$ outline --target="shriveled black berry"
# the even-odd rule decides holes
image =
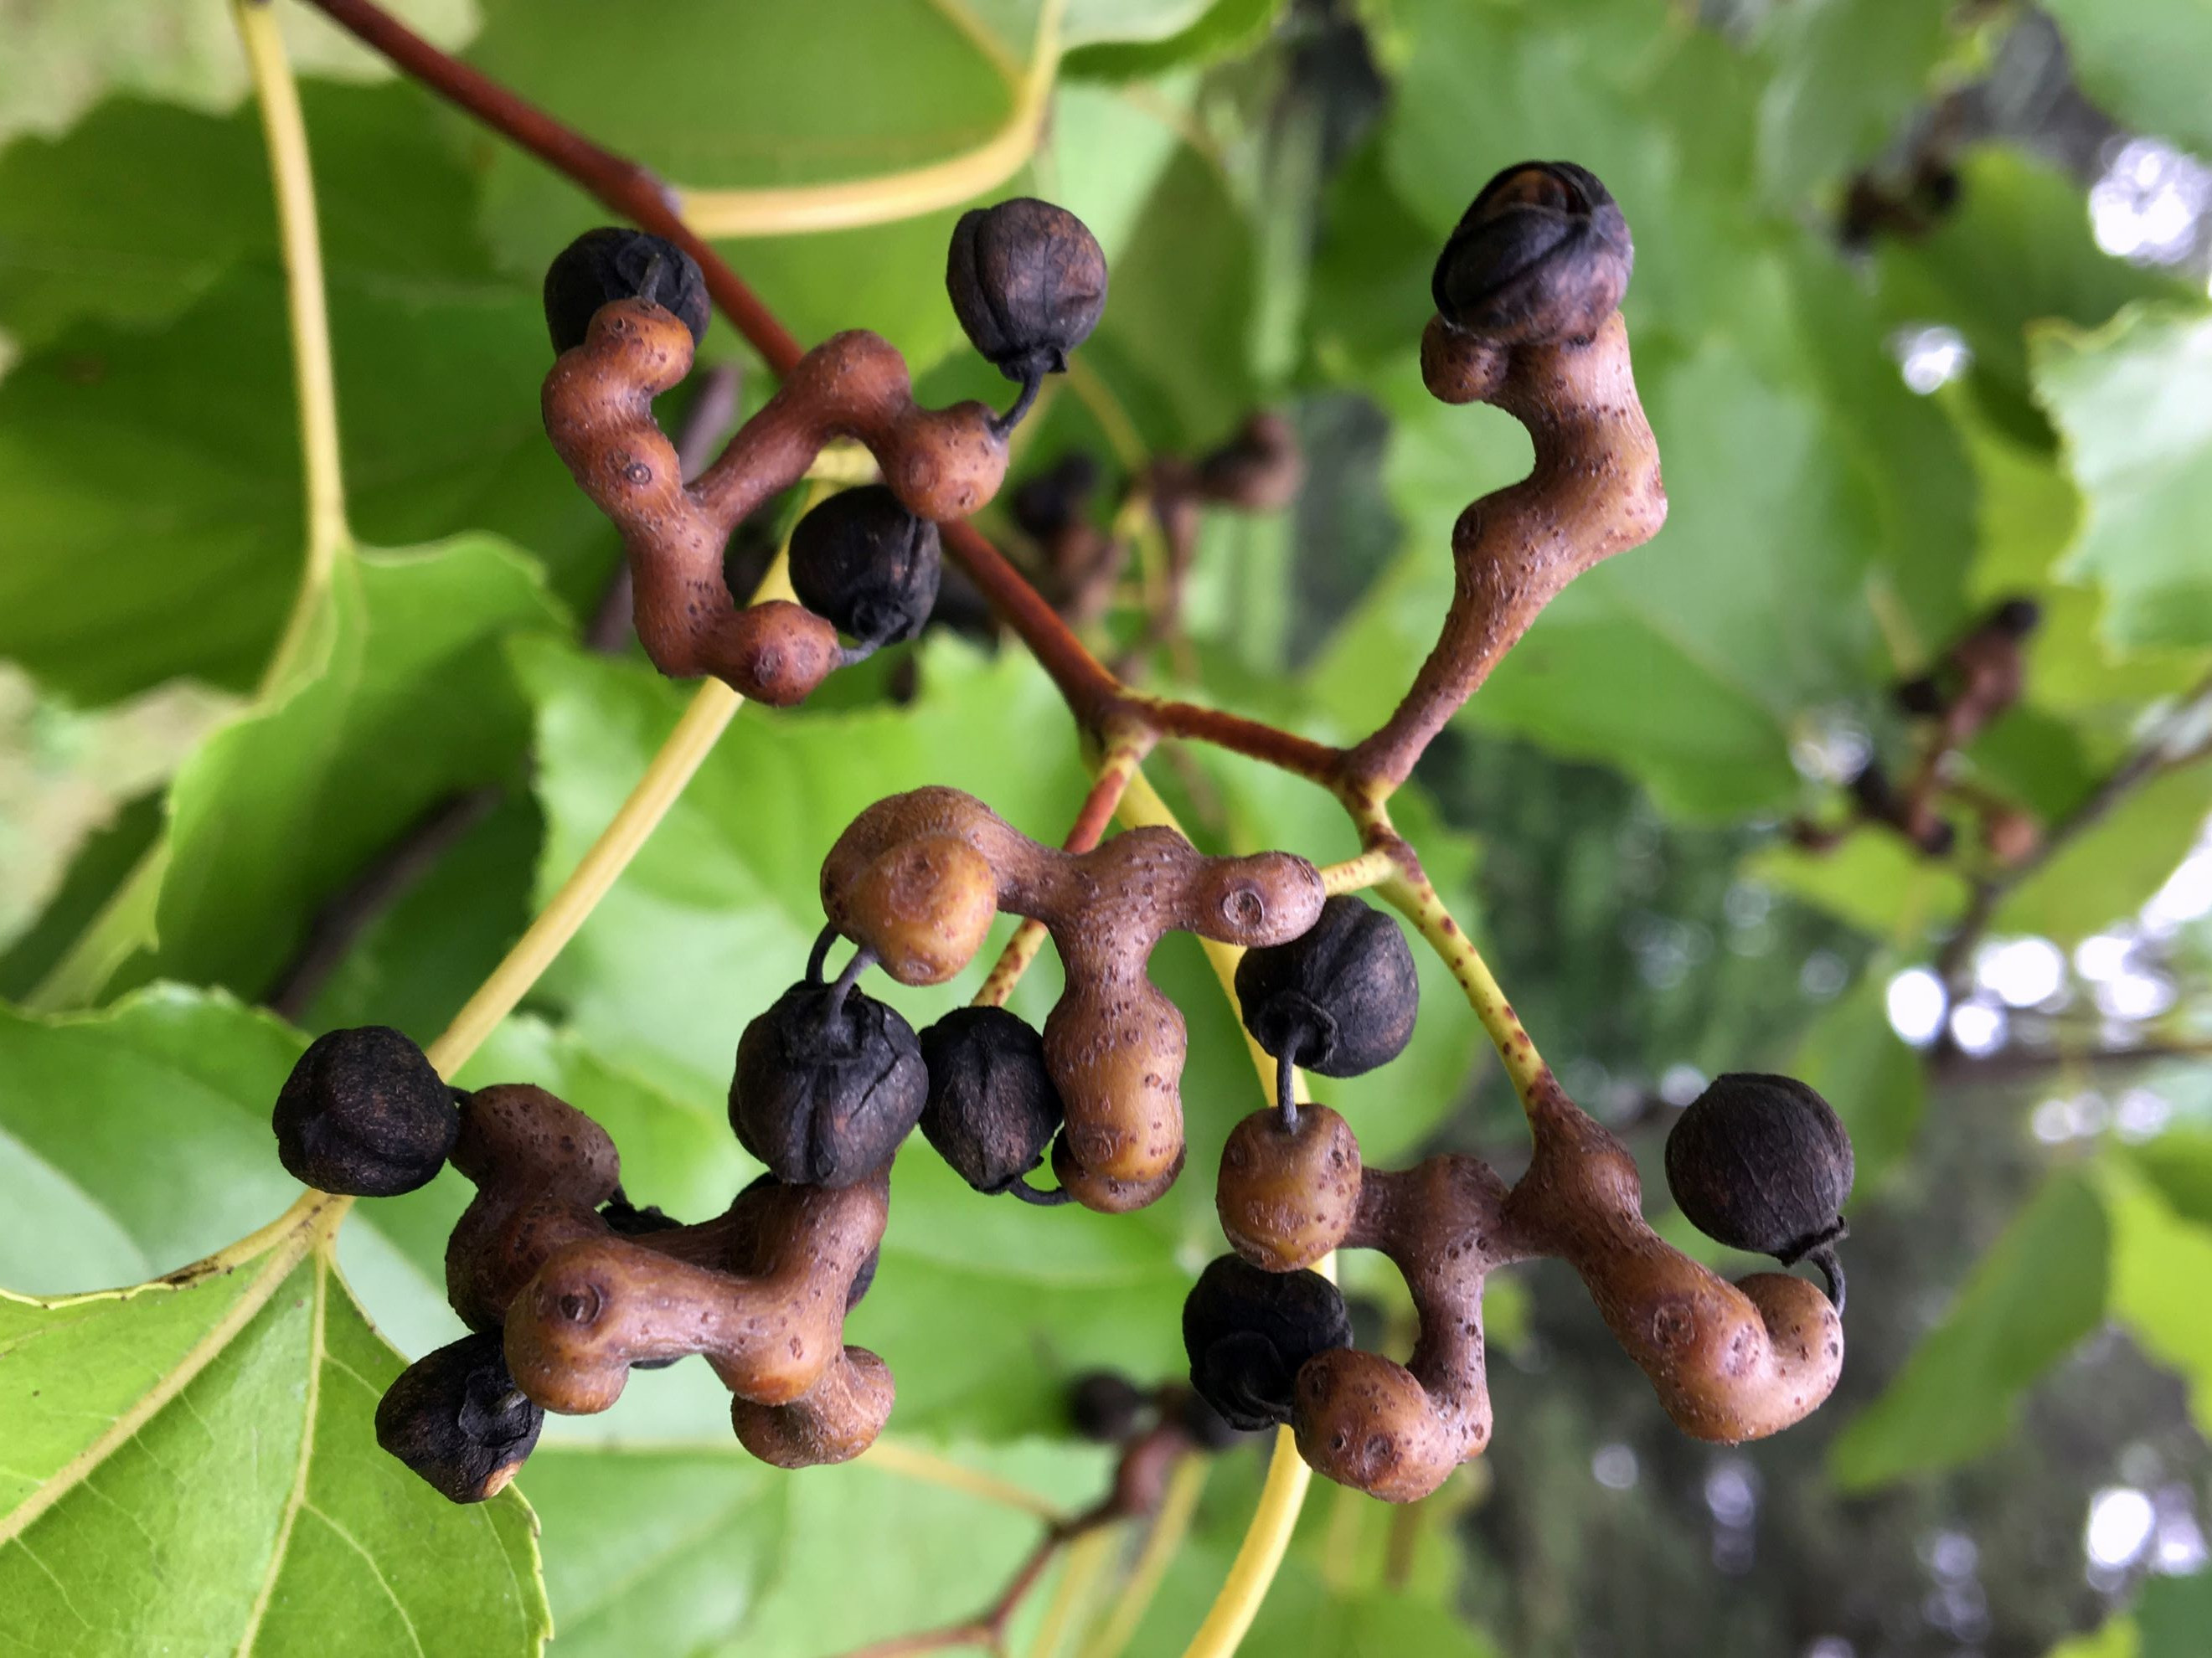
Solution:
[[[1397,922],[1350,895],[1328,898],[1313,928],[1287,944],[1246,951],[1234,981],[1245,1025],[1264,1048],[1279,1060],[1333,1078],[1360,1075],[1396,1058],[1410,1040],[1419,1009],[1419,980],[1410,949]]]
[[[2039,625],[2042,615],[2041,606],[2036,600],[2025,598],[2013,598],[2002,602],[1991,614],[1990,623],[1995,629],[2016,640],[2023,640],[2034,632]]]
[[[918,635],[934,605],[941,578],[941,549],[938,527],[908,512],[888,487],[873,485],[844,490],[819,503],[802,518],[792,534],[789,552],[789,577],[801,604],[846,635],[869,647],[899,642]]]
[[[504,1488],[535,1447],[545,1412],[519,1392],[507,1367],[499,1333],[473,1334],[427,1355],[401,1373],[382,1396],[374,1417],[378,1443],[450,1500],[459,1504],[485,1501]]]
[[[836,1187],[852,1184],[886,1164],[919,1118],[927,1097],[928,1077],[915,1034],[897,1011],[856,990],[802,980],[748,1025],[740,1040],[729,1100],[730,1120],[741,1144],[785,1183]]]
[[[312,1043],[295,1065],[279,1093],[271,1117],[281,1162],[292,1175],[322,1191],[355,1196],[386,1196],[417,1189],[435,1176],[454,1143],[460,1121],[454,1093],[411,1040],[390,1027],[364,1027],[329,1032]]]
[[[963,214],[953,230],[948,258],[947,288],[956,314],[975,349],[1011,380],[1034,386],[1045,374],[1065,372],[1066,354],[1087,338],[1103,312],[1108,284],[1106,262],[1097,242],[1080,220],[1065,210],[1035,198],[1018,197]]]
[[[1182,1326],[1193,1387],[1231,1426],[1248,1433],[1290,1420],[1297,1370],[1316,1354],[1351,1345],[1352,1331],[1343,1298],[1334,1285],[1310,1269],[1280,1274],[1264,1272],[1234,1254],[1224,1254],[1207,1266],[1186,1300]]]
[[[1449,239],[1432,275],[1432,292],[1437,312],[1450,326],[1509,343],[1580,338],[1593,335],[1619,306],[1633,267],[1633,247],[1626,218],[1602,183],[1584,168],[1565,162],[1526,162],[1503,170],[1482,188]]]
[[[1001,1007],[969,1006],[951,1011],[921,1033],[921,1046],[928,1072],[928,1098],[919,1122],[923,1133],[939,1155],[976,1190],[988,1193],[1003,1193],[1042,1162],[1065,1116],[1062,1101],[1047,1071],[1041,1036],[1024,1019]]]
[[[1814,1090],[1786,1076],[1733,1072],[1718,1078],[1682,1114],[1669,1133],[1664,1154],[1668,1188],[1686,1218],[1704,1234],[1727,1246],[1775,1257],[1787,1266],[1809,1256],[1826,1274],[1838,1309],[1843,1304],[1842,1277],[1832,1248],[1849,1230],[1839,1212],[1854,1181],[1854,1157],[1847,1133],[1835,1112]]]
[[[1148,1402],[1146,1394],[1121,1372],[1103,1370],[1083,1373],[1068,1384],[1067,1403],[1070,1423],[1079,1436],[1097,1443],[1122,1444],[1134,1434]]]
[[[684,324],[696,343],[703,339],[712,310],[701,270],[690,255],[665,239],[629,228],[606,227],[587,231],[563,249],[549,267],[544,284],[544,306],[554,349],[562,353],[584,342],[592,316],[605,304],[622,299],[643,298],[668,310]]]

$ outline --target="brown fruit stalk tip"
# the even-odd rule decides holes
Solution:
[[[1246,947],[1284,942],[1311,928],[1324,900],[1319,873],[1307,859],[1276,851],[1248,857],[1205,857],[1180,835],[1160,828],[1130,830],[1085,853],[1071,853],[1024,836],[971,795],[933,786],[877,802],[852,823],[825,858],[820,885],[824,912],[838,932],[878,956],[891,976],[905,983],[940,983],[971,959],[997,910],[1036,919],[1048,927],[1066,972],[1066,987],[1042,1030],[1046,1067],[1064,1105],[1066,1123],[1054,1161],[1081,1171],[1062,1183],[1092,1206],[1127,1207],[1143,1192],[1156,1196],[1184,1150],[1179,1085],[1187,1045],[1182,1014],[1150,981],[1146,964],[1158,940],[1171,929]]]
[[[892,1385],[880,1359],[842,1342],[847,1306],[871,1268],[888,1218],[888,1168],[838,1190],[757,1181],[720,1218],[694,1224],[636,1229],[620,1193],[618,1157],[604,1131],[586,1115],[538,1087],[501,1084],[469,1096],[452,1161],[478,1188],[447,1248],[448,1298],[471,1327],[499,1339],[516,1388],[536,1406],[568,1414],[605,1411],[621,1394],[629,1370],[702,1353],[734,1397],[733,1422],[742,1440],[769,1445],[781,1466],[799,1466],[793,1459],[843,1460],[871,1443],[889,1412]]]
[[[674,677],[714,674],[744,695],[781,707],[799,701],[842,660],[834,623],[787,600],[739,608],[722,580],[722,551],[735,526],[765,501],[798,482],[828,442],[853,437],[869,447],[900,505],[917,518],[936,523],[966,517],[993,498],[1005,473],[1007,449],[988,407],[973,401],[936,411],[915,404],[904,360],[881,337],[859,330],[834,336],[798,361],[775,397],[738,430],[706,473],[687,486],[672,446],[653,416],[652,400],[684,379],[693,361],[691,333],[675,315],[645,301],[613,301],[596,313],[584,342],[560,356],[544,385],[543,410],[547,433],[580,488],[621,530],[634,578],[638,637],[657,667]]]
[[[1617,1340],[1650,1379],[1665,1411],[1688,1434],[1728,1443],[1768,1436],[1809,1414],[1833,1388],[1842,1363],[1842,1329],[1835,1309],[1815,1285],[1790,1275],[1761,1272],[1733,1285],[1661,1241],[1642,1217],[1640,1182],[1632,1159],[1613,1135],[1579,1110],[1548,1078],[1531,1105],[1536,1152],[1528,1172],[1511,1188],[1479,1157],[1440,1154],[1407,1171],[1359,1170],[1356,1211],[1339,1247],[1380,1250],[1401,1270],[1419,1318],[1419,1336],[1407,1363],[1346,1346],[1321,1353],[1298,1367],[1290,1417],[1302,1455],[1321,1474],[1389,1501],[1413,1501],[1435,1491],[1459,1463],[1482,1453],[1492,1431],[1480,1302],[1489,1272],[1542,1255],[1563,1258],[1583,1278]],[[1224,1161],[1224,1214],[1257,1189],[1245,1171]]]

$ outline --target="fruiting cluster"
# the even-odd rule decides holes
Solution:
[[[2018,702],[2025,687],[2024,645],[2040,623],[2040,607],[2032,599],[2015,598],[2002,601],[1949,646],[1929,671],[1898,682],[1891,694],[1899,710],[1913,722],[1917,754],[1901,786],[1878,758],[1870,758],[1848,784],[1850,816],[1833,828],[1802,821],[1793,830],[1796,842],[1809,851],[1829,852],[1861,825],[1878,825],[1896,834],[1929,859],[1948,859],[1958,847],[1957,823],[1942,811],[1947,804],[1977,818],[1983,850],[2000,867],[2013,867],[2033,857],[2041,841],[2041,827],[2032,812],[1961,776],[1958,756],[1981,732]]]
[[[820,872],[825,926],[800,979],[743,1031],[728,1102],[733,1131],[769,1171],[714,1220],[684,1226],[627,1200],[613,1145],[591,1120],[535,1087],[449,1090],[412,1045],[387,1030],[337,1032],[309,1049],[276,1108],[285,1166],[324,1190],[377,1195],[421,1185],[448,1158],[478,1189],[448,1246],[448,1294],[472,1335],[410,1368],[379,1411],[379,1438],[456,1501],[488,1496],[528,1454],[543,1412],[605,1410],[632,1370],[703,1354],[731,1390],[738,1438],[783,1467],[847,1459],[873,1440],[892,1404],[884,1363],[842,1340],[843,1315],[866,1287],[886,1223],[889,1164],[914,1127],[977,1191],[1119,1213],[1157,1200],[1184,1166],[1184,1019],[1147,975],[1159,939],[1179,930],[1244,950],[1235,984],[1247,1029],[1276,1063],[1278,1102],[1240,1123],[1224,1147],[1217,1200],[1231,1254],[1201,1275],[1183,1315],[1194,1395],[1151,1402],[1182,1445],[1210,1408],[1236,1430],[1290,1423],[1306,1460],[1332,1478],[1396,1501],[1426,1494],[1489,1439],[1480,1302],[1489,1272],[1540,1254],[1565,1259],[1685,1430],[1729,1442],[1777,1431],[1821,1402],[1841,1365],[1838,1210],[1851,1181],[1849,1141],[1819,1097],[1786,1078],[1724,1077],[1683,1116],[1668,1146],[1669,1185],[1690,1217],[1721,1242],[1824,1266],[1835,1304],[1802,1278],[1762,1272],[1733,1285],[1661,1242],[1644,1219],[1634,1162],[1532,1058],[1516,1072],[1535,1147],[1516,1184],[1469,1156],[1437,1156],[1403,1172],[1368,1169],[1343,1116],[1297,1098],[1297,1072],[1355,1077],[1402,1053],[1419,1013],[1415,965],[1401,927],[1289,852],[1208,857],[1170,829],[1079,829],[1066,850],[1033,841],[967,793],[932,786],[878,801],[839,835]],[[872,334],[842,333],[808,355],[698,479],[683,481],[651,402],[684,376],[706,319],[699,272],[672,245],[624,230],[593,231],[556,260],[545,291],[557,361],[544,392],[546,428],[580,485],[623,531],[647,652],[671,675],[711,673],[767,701],[797,701],[836,665],[919,629],[937,589],[939,524],[974,512],[1003,481],[1008,431],[1099,319],[1107,273],[1090,233],[1059,208],[1022,200],[965,216],[954,234],[947,284],[972,343],[1022,389],[1010,410],[917,408],[898,354]],[[1534,163],[1503,172],[1476,198],[1439,259],[1421,364],[1437,398],[1497,403],[1529,428],[1537,459],[1530,477],[1472,504],[1453,532],[1457,587],[1437,645],[1384,726],[1343,750],[1280,737],[1290,764],[1340,794],[1411,914],[1425,884],[1381,805],[1504,653],[1575,574],[1655,533],[1666,506],[1617,308],[1633,260],[1626,221],[1601,184],[1578,167]],[[793,533],[793,603],[736,607],[720,575],[731,529],[842,436],[862,441],[885,481],[824,501]],[[1050,936],[1066,987],[1039,1031],[998,1004],[1027,957],[1013,947],[980,999],[917,1032],[860,985],[872,967],[908,987],[944,984],[973,961],[1000,913]],[[1408,1363],[1354,1350],[1341,1297],[1312,1267],[1340,1247],[1379,1249],[1400,1268],[1422,1324]],[[1185,494],[1260,499],[1286,477],[1281,433],[1261,427],[1196,467]],[[1115,707],[1147,741],[1195,711],[1122,693]],[[1528,1045],[1504,1009],[1500,1048]]]

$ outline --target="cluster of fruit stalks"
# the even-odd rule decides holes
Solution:
[[[447,1248],[448,1297],[472,1334],[410,1366],[381,1401],[379,1440],[453,1500],[482,1501],[513,1478],[547,1412],[605,1411],[634,1370],[702,1355],[731,1391],[735,1435],[756,1456],[790,1468],[848,1460],[875,1441],[894,1402],[885,1361],[842,1340],[845,1315],[869,1286],[887,1220],[890,1163],[914,1128],[978,1192],[1121,1213],[1156,1201],[1183,1168],[1184,1020],[1147,976],[1152,949],[1172,929],[1243,949],[1234,985],[1247,1030],[1275,1062],[1278,1101],[1241,1121],[1222,1149],[1217,1206],[1231,1248],[1202,1273],[1183,1311],[1192,1388],[1236,1428],[1290,1424],[1303,1457],[1327,1477],[1392,1501],[1425,1497],[1489,1440],[1480,1301],[1490,1272],[1539,1255],[1564,1258],[1680,1427],[1727,1442],[1775,1433],[1821,1403],[1841,1368],[1840,1208],[1852,1180],[1850,1142],[1824,1101],[1788,1078],[1725,1075],[1680,1116],[1667,1145],[1668,1187],[1688,1218],[1722,1243],[1822,1267],[1829,1292],[1785,1272],[1729,1282],[1661,1241],[1643,1218],[1638,1171],[1620,1143],[1565,1096],[1505,1010],[1534,1151],[1511,1186],[1478,1157],[1442,1154],[1402,1171],[1364,1168],[1351,1125],[1297,1094],[1297,1072],[1354,1077],[1402,1053],[1418,1013],[1415,967],[1400,926],[1290,852],[1207,857],[1172,829],[1141,827],[1073,851],[1038,843],[957,790],[924,787],[865,810],[827,852],[819,884],[827,924],[800,980],[743,1031],[728,1104],[736,1137],[768,1169],[719,1217],[687,1225],[629,1200],[613,1144],[589,1117],[532,1085],[452,1090],[410,1042],[382,1027],[331,1032],[308,1048],[274,1109],[284,1166],[323,1191],[378,1196],[420,1187],[448,1161],[477,1188]],[[556,259],[544,287],[556,361],[544,390],[546,428],[580,485],[623,531],[646,651],[671,676],[709,674],[770,703],[797,702],[835,668],[919,631],[937,592],[939,524],[975,513],[1002,483],[1009,433],[1103,309],[1106,264],[1090,232],[1061,209],[1021,198],[966,215],[953,233],[947,285],[968,336],[1021,389],[1011,409],[918,407],[899,355],[872,334],[842,333],[809,354],[708,469],[687,484],[651,404],[687,374],[708,313],[700,271],[679,248],[641,232],[593,231]],[[1548,600],[1577,572],[1656,533],[1665,504],[1617,310],[1633,257],[1623,216],[1597,179],[1571,164],[1522,164],[1479,194],[1439,259],[1422,368],[1440,399],[1497,403],[1528,426],[1537,453],[1531,477],[1471,505],[1453,536],[1458,588],[1438,644],[1393,720],[1340,757],[1377,803]],[[842,437],[866,445],[885,482],[830,497],[799,522],[790,544],[793,601],[735,605],[721,574],[729,532]],[[1000,1005],[1029,955],[1013,948],[978,999],[921,1032],[859,986],[872,969],[909,987],[943,984],[970,964],[1001,912],[1041,925],[1059,953],[1066,988],[1040,1031]],[[1339,1248],[1381,1250],[1403,1274],[1420,1327],[1407,1363],[1355,1348],[1341,1297],[1314,1266]]]

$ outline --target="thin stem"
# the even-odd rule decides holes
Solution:
[[[273,9],[264,0],[234,0],[233,9],[258,103],[270,161],[285,274],[307,507],[306,544],[301,576],[289,612],[260,679],[256,699],[264,700],[291,678],[306,657],[342,553],[349,548],[323,267],[310,155],[297,90]],[[170,851],[166,831],[143,853],[82,932],[24,1000],[31,1011],[56,1011],[94,1003],[118,970],[152,938]]]
[[[1263,1602],[1286,1552],[1312,1478],[1312,1471],[1298,1454],[1291,1429],[1279,1427],[1260,1500],[1220,1592],[1183,1654],[1185,1658],[1228,1658],[1237,1650]]]
[[[428,1051],[441,1075],[452,1076],[526,994],[620,876],[673,805],[744,700],[718,679],[702,683],[672,732],[613,817],[537,918]]]
[[[1068,1557],[1051,1600],[1048,1604],[1030,1649],[1030,1658],[1053,1658],[1061,1646],[1080,1609],[1090,1599],[1114,1552],[1117,1525],[1110,1523],[1079,1535],[1069,1547]]]
[[[1194,1455],[1182,1459],[1170,1478],[1160,1507],[1130,1573],[1105,1620],[1080,1649],[1080,1658],[1117,1658],[1134,1636],[1188,1532],[1212,1468],[1209,1458]]]
[[[257,95],[271,171],[287,288],[307,507],[306,563],[290,616],[261,682],[264,695],[283,683],[299,664],[342,551],[352,545],[347,517],[323,263],[310,153],[297,90],[273,7],[267,0],[234,0],[234,10]]]
[[[1352,858],[1321,867],[1324,892],[1332,896],[1358,892],[1377,886],[1390,878],[1398,869],[1398,856],[1391,847],[1376,847]]]

